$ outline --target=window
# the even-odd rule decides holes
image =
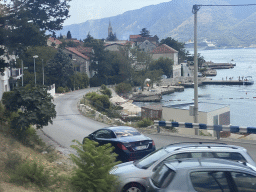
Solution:
[[[243,156],[239,153],[229,152],[218,152],[220,153],[215,153],[216,158],[218,158],[230,160],[236,161],[247,162]]]
[[[132,136],[141,135],[140,132],[136,131],[138,130],[132,129],[125,129],[121,130],[115,130],[114,132],[117,138],[119,137],[123,137]]]
[[[171,169],[166,166],[166,165],[162,165],[164,166],[159,167],[154,174],[153,174],[151,179],[153,184],[157,187],[159,188],[163,188],[167,187],[172,180],[175,174],[175,172]]]
[[[98,130],[100,131],[96,132],[95,137],[98,138],[106,138],[104,139],[109,138],[113,138],[110,130]]]
[[[255,192],[256,190],[256,178],[255,176],[244,173],[235,172],[231,172],[231,175],[234,181],[235,182],[238,189],[238,192]]]
[[[196,191],[201,192],[230,192],[230,191],[226,177],[226,176],[225,172],[217,172],[209,171],[211,172],[205,171],[207,172],[193,172],[190,174],[190,178],[193,186]]]
[[[149,167],[159,159],[163,157],[163,156],[167,154],[167,152],[165,151],[166,150],[161,148],[159,149],[154,152],[153,152],[145,157],[135,162],[135,166],[136,166],[142,169],[147,169]]]

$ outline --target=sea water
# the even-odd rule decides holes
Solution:
[[[198,101],[213,103],[225,104],[230,106],[230,123],[235,126],[256,127],[256,49],[244,48],[246,49],[227,49],[205,50],[199,50],[198,53],[205,58],[206,61],[211,61],[215,63],[234,63],[237,65],[232,69],[217,69],[217,76],[211,78],[215,80],[219,80],[233,78],[233,80],[238,80],[239,76],[242,78],[242,76],[252,76],[255,81],[254,85],[206,85],[198,87],[198,92],[199,96]],[[175,104],[194,102],[194,88],[187,88],[182,92],[177,92],[168,95],[164,95],[161,103],[162,105]]]

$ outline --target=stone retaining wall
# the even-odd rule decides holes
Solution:
[[[95,110],[89,106],[87,105],[81,104],[77,104],[80,106],[78,107],[80,112],[84,115],[92,118],[97,121],[99,121],[107,124],[116,125],[125,125],[126,123],[120,119],[119,118],[113,119],[109,118],[108,116],[101,113]]]

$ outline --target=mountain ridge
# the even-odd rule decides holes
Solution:
[[[187,0],[173,0],[169,2],[166,2],[155,5],[150,5],[139,9],[127,11],[122,14],[115,16],[94,20],[89,20],[83,23],[64,26],[62,30],[56,33],[59,34],[66,35],[68,31],[71,31],[72,37],[83,40],[89,32],[95,38],[100,39],[107,38],[109,21],[110,21],[114,32],[119,40],[128,40],[130,35],[139,34],[142,28],[146,28],[150,31],[150,35],[157,35],[161,39],[168,37],[171,37],[180,41],[185,42],[193,38],[194,34],[194,16],[192,13],[192,7],[194,4],[213,5],[222,4],[220,5],[230,4],[233,0],[193,0],[188,2]],[[198,12],[198,41],[202,41],[205,39],[215,42],[219,46],[248,46],[251,44],[256,44],[256,40],[253,36],[254,30],[253,25],[250,25],[250,17],[253,18],[256,12],[255,7],[214,7],[202,6]],[[246,32],[250,35],[244,36],[244,27],[246,27]],[[245,14],[240,14],[242,10]]]

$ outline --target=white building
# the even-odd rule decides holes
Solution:
[[[229,105],[213,103],[209,103],[199,102],[198,105],[198,123],[210,125],[230,125],[230,109]],[[169,105],[163,106],[162,117],[163,120],[170,121],[190,123],[194,123],[194,116],[191,116],[191,113],[190,108],[195,104],[193,103],[184,103],[186,104]],[[179,128],[180,131],[183,131],[183,133],[189,134],[193,134],[196,132],[192,129],[184,128]],[[213,133],[210,130],[211,134]]]

